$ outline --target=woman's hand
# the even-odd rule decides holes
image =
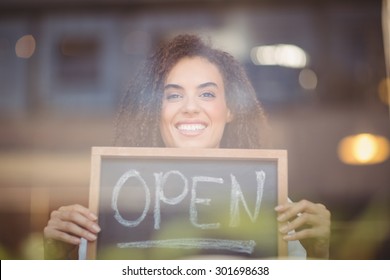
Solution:
[[[94,241],[97,237],[97,233],[101,230],[97,223],[97,218],[95,214],[88,209],[80,205],[71,205],[69,206],[64,206],[52,212],[47,225],[44,230],[44,237],[48,240],[61,241],[73,245],[79,245],[82,237],[89,241]]]
[[[296,203],[289,203],[277,206],[275,209],[278,213],[279,231],[284,235],[283,239],[287,241],[299,240],[306,249],[308,258],[325,259],[329,259],[329,252],[331,215],[329,210],[323,204],[316,204],[306,200],[302,200]]]
[[[97,223],[97,218],[95,214],[88,209],[80,205],[61,206],[59,209],[52,212],[47,225],[44,230],[45,259],[70,259],[77,258],[77,250],[78,246],[81,242],[81,238],[84,238],[89,241],[94,241],[97,237],[97,233],[101,230]]]

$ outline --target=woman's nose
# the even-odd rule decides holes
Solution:
[[[195,98],[191,97],[186,97],[184,101],[183,107],[182,109],[184,113],[192,114],[197,113],[199,113],[200,109],[200,106],[198,102]]]

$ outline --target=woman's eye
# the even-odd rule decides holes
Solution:
[[[200,96],[204,98],[214,98],[215,96],[215,94],[211,92],[205,92],[200,95]]]
[[[177,100],[181,98],[182,96],[180,94],[174,93],[168,93],[170,94],[166,94],[166,100],[171,101]]]

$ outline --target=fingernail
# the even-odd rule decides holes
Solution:
[[[283,206],[281,205],[279,205],[274,208],[275,211],[279,211],[283,209]]]
[[[92,241],[96,240],[97,237],[95,237],[97,236],[91,233],[88,233],[88,238],[86,238],[90,241]]]
[[[73,244],[78,245],[81,243],[80,238],[73,237],[71,241]]]
[[[280,228],[280,232],[283,233],[287,233],[288,231],[288,226],[283,226]]]
[[[96,224],[95,223],[92,227],[95,232],[97,233],[101,231],[101,228]]]
[[[94,220],[97,220],[98,218],[95,214],[91,212],[90,214],[90,218]]]
[[[289,234],[284,236],[283,235],[283,240],[288,241],[290,241],[294,239],[294,234]]]

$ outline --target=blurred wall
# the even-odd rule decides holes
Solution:
[[[382,1],[146,1],[79,1],[2,1],[0,8],[0,221],[0,258],[42,259],[41,234],[51,211],[62,205],[77,203],[88,205],[90,146],[110,146],[113,134],[115,114],[120,97],[142,61],[158,42],[181,32],[197,32],[209,37],[214,45],[230,52],[245,66],[269,117],[273,129],[274,147],[289,150],[289,195],[294,200],[307,199],[323,203],[331,210],[333,216],[331,257],[337,259],[373,259],[390,257],[389,192],[390,164],[387,157],[380,163],[354,165],[343,163],[338,153],[340,141],[347,136],[362,133],[368,133],[390,138],[385,64],[381,20]],[[290,44],[305,50],[307,62],[301,67],[256,64],[253,60],[253,47]]]

